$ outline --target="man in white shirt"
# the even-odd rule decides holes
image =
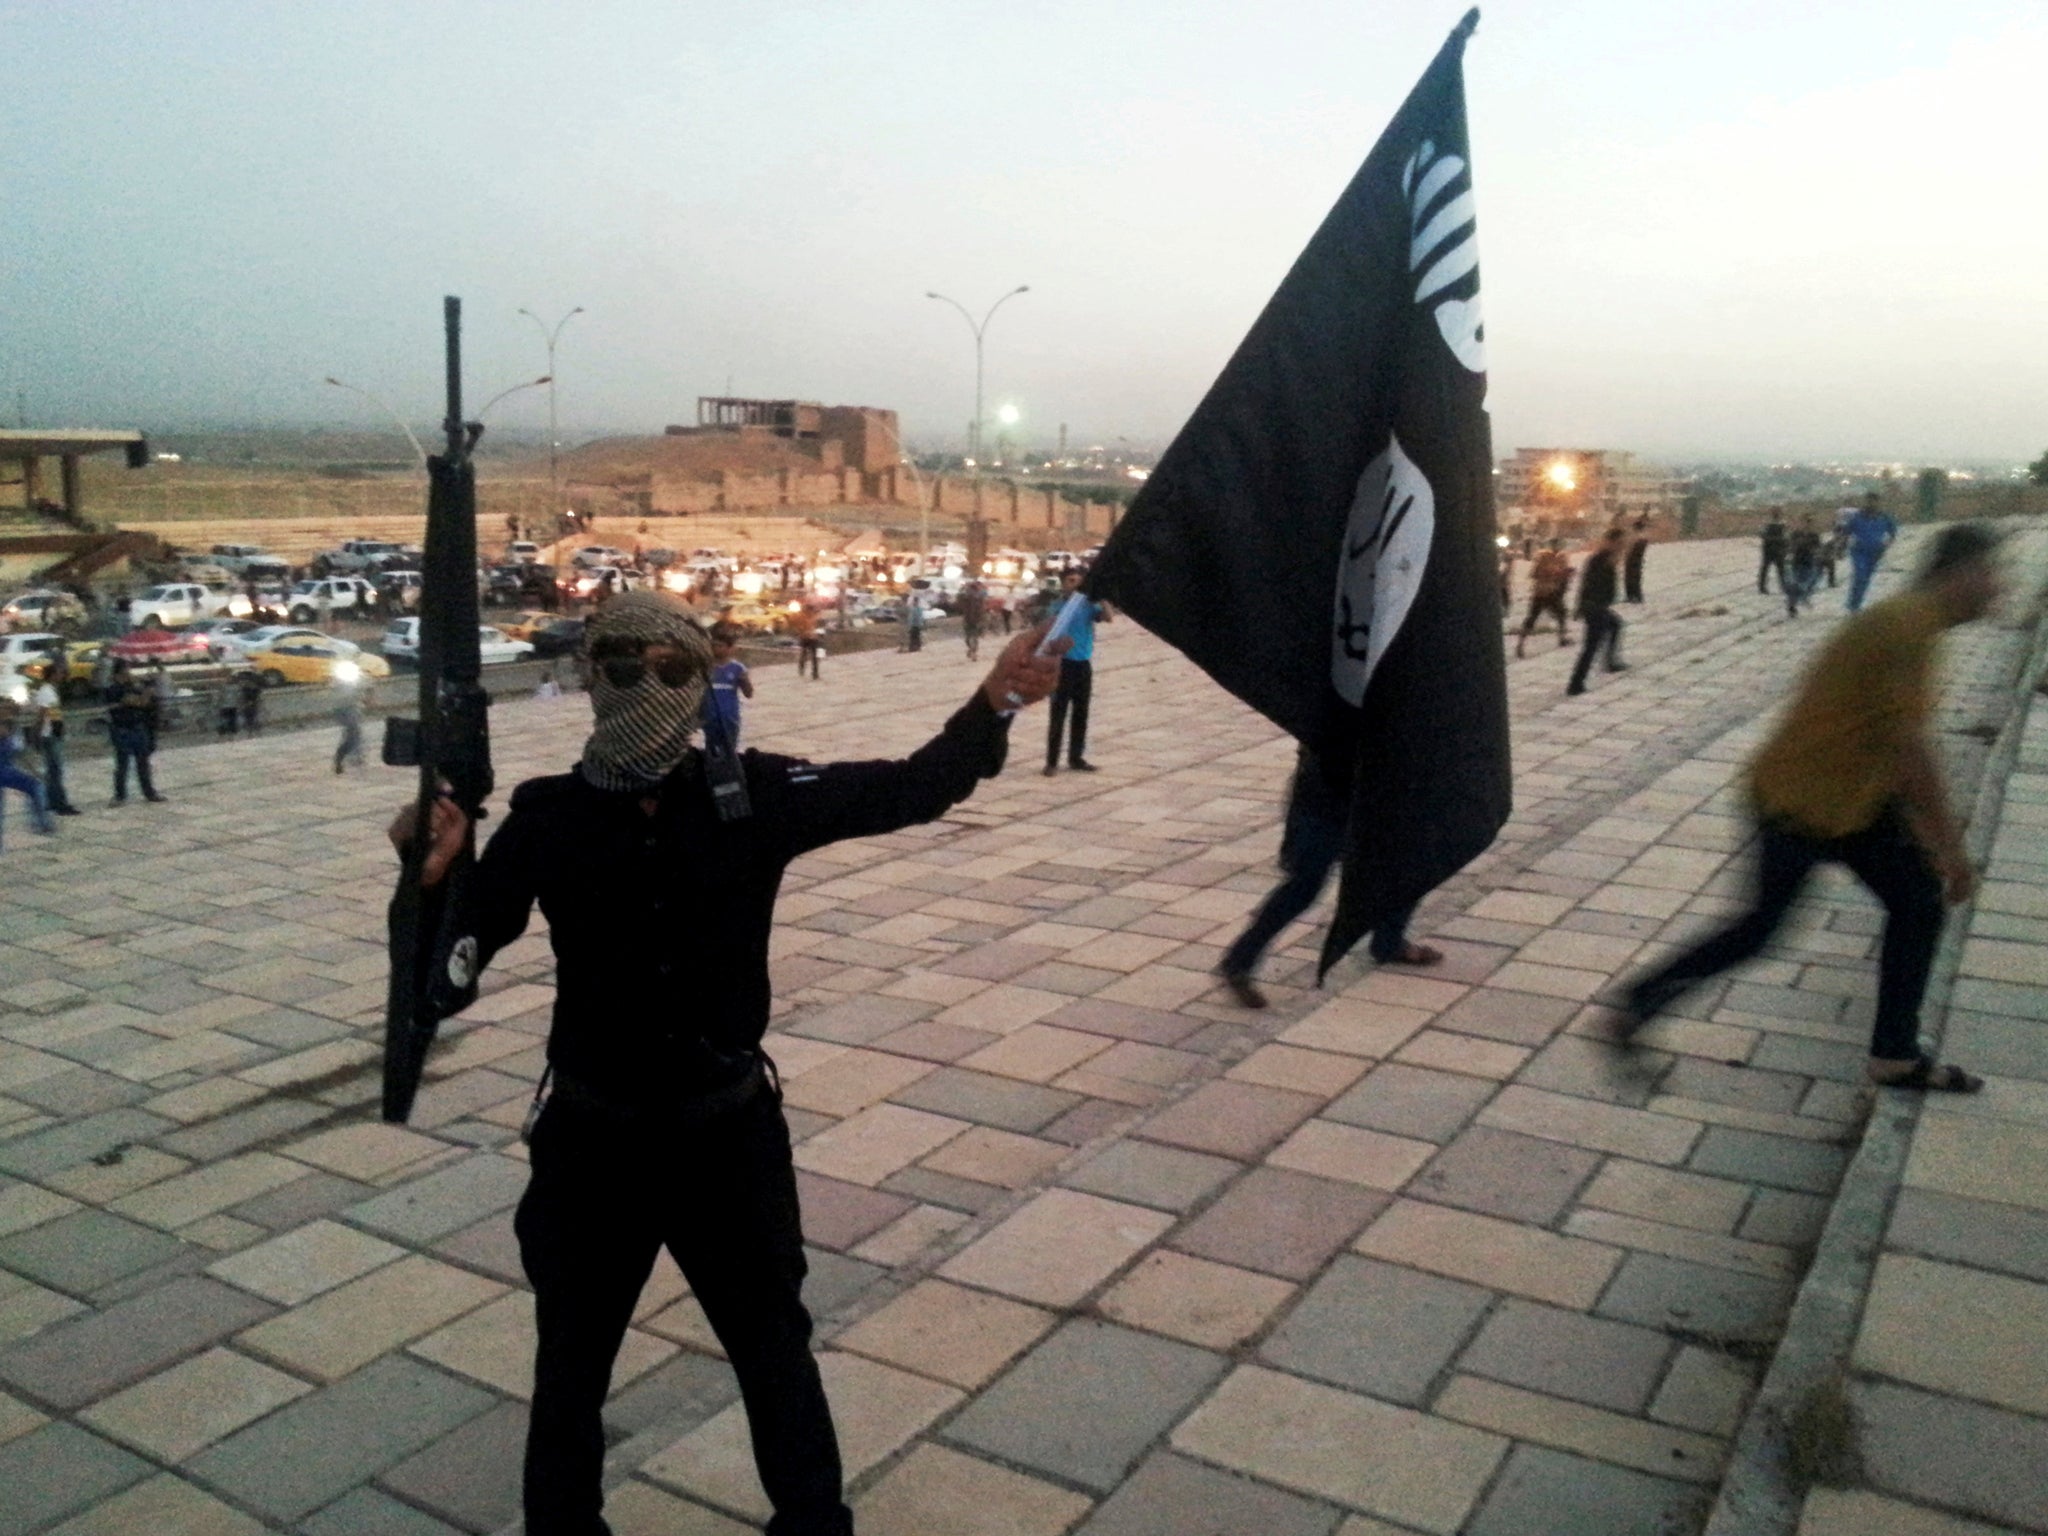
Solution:
[[[58,815],[76,815],[80,812],[69,800],[64,777],[64,740],[65,726],[61,692],[54,680],[57,663],[53,662],[44,667],[41,680],[31,696],[30,740],[40,751],[44,765],[44,783],[49,811]]]

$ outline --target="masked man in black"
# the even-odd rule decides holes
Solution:
[[[669,1248],[731,1360],[745,1401],[761,1481],[772,1505],[771,1536],[845,1536],[852,1531],[832,1418],[809,1347],[811,1320],[798,1295],[805,1268],[789,1135],[762,1042],[769,1015],[768,945],[778,882],[791,859],[834,840],[879,834],[936,818],[1004,765],[1010,710],[1044,698],[1058,682],[1058,659],[1033,655],[1043,632],[1016,636],[982,685],[933,739],[903,760],[820,764],[752,751],[736,759],[694,748],[711,658],[710,641],[678,601],[662,593],[615,596],[588,626],[595,728],[574,770],[521,784],[475,872],[474,931],[485,959],[521,934],[536,899],[549,922],[559,979],[548,1053],[551,1092],[532,1132],[532,1181],[515,1217],[522,1261],[536,1292],[538,1348],[523,1488],[528,1536],[602,1536],[603,1405],[616,1352],[661,1247]],[[437,805],[422,880],[437,884],[464,842],[464,817],[446,800]],[[391,834],[403,846],[413,829],[403,813]],[[744,809],[732,815],[736,778]]]

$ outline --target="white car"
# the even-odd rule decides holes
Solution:
[[[0,636],[0,682],[20,676],[24,668],[40,665],[69,644],[60,635],[44,632],[26,632]]]
[[[0,625],[23,624],[36,631],[46,631],[53,623],[82,621],[86,610],[76,597],[67,592],[48,589],[34,589],[21,594],[0,607]]]
[[[512,639],[494,626],[479,626],[480,662],[489,665],[520,661],[530,656],[534,648],[530,642]],[[386,659],[417,663],[419,654],[419,618],[394,619],[386,628],[379,647]]]
[[[202,618],[230,616],[231,594],[214,591],[198,582],[160,584],[150,587],[132,599],[129,616],[131,627],[169,627],[183,625]]]
[[[342,572],[366,570],[383,557],[400,554],[404,547],[394,542],[366,539],[346,540],[336,549],[323,556],[331,570]]]
[[[629,556],[624,552],[611,546],[584,546],[575,551],[570,562],[573,566],[585,568],[616,567],[630,563]]]
[[[355,575],[305,580],[295,584],[288,595],[288,616],[297,624],[309,624],[323,615],[322,598],[326,600],[325,615],[359,614],[374,606],[376,599],[375,589],[367,579]]]
[[[297,625],[268,625],[242,633],[220,637],[215,643],[225,664],[232,666],[245,665],[280,642],[298,637],[331,640],[319,630]],[[333,644],[351,655],[358,653],[361,648],[353,642],[334,639]]]

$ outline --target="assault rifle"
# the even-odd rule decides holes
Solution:
[[[383,1119],[400,1124],[409,1116],[438,1023],[475,1000],[479,952],[470,924],[469,888],[475,869],[475,826],[493,786],[488,734],[488,696],[481,684],[473,450],[483,426],[462,420],[459,297],[444,299],[447,392],[446,451],[428,459],[429,489],[419,612],[419,719],[387,718],[383,761],[419,769],[418,815],[389,914],[390,975],[382,1100]],[[426,890],[419,883],[436,801],[444,795],[466,815],[470,829],[466,845],[442,881]]]

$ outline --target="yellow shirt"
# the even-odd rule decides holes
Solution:
[[[1870,827],[1899,791],[1906,747],[1924,731],[1933,703],[1937,643],[1947,624],[1937,602],[1926,593],[1910,592],[1882,601],[1844,623],[1813,664],[1776,731],[1751,765],[1751,784],[1760,812],[1823,837],[1843,837]]]

